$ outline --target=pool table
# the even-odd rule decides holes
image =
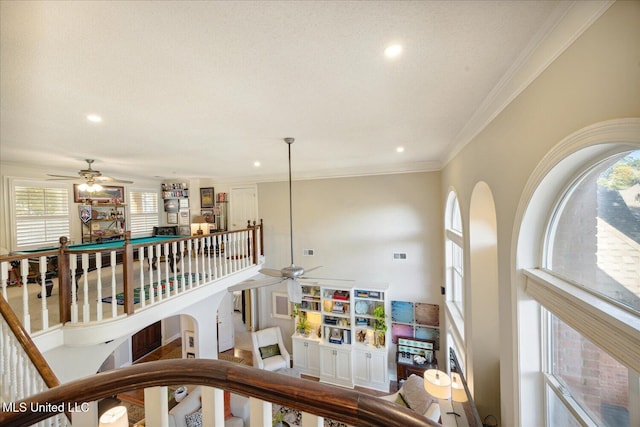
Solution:
[[[100,243],[67,245],[67,249],[70,254],[77,253],[79,257],[83,253],[89,252],[89,262],[88,271],[94,271],[96,268],[96,251],[106,251],[101,254],[102,260],[102,266],[106,266],[110,265],[110,250],[117,250],[116,257],[116,264],[122,264],[123,258],[125,239],[119,240],[112,240]],[[60,247],[47,247],[43,248],[33,249],[13,252],[16,254],[29,254],[34,256],[30,261],[30,275],[36,283],[41,283],[41,276],[39,273],[39,260],[35,257],[44,252],[57,251]],[[152,245],[161,244],[167,241],[183,237],[185,236],[167,235],[156,236],[130,239],[130,244],[134,246],[141,245],[147,246]],[[53,286],[51,279],[58,276],[58,268],[59,264],[56,255],[48,257],[47,271],[45,278],[46,282],[47,296],[50,296]],[[81,261],[79,258],[76,273],[76,281],[81,277],[84,271],[81,265]],[[157,269],[157,256],[154,256],[151,262],[154,269]],[[170,261],[171,271],[174,272],[174,260],[172,255]],[[134,260],[138,258],[138,251],[136,247],[133,251]],[[176,254],[176,260],[180,260],[180,254]],[[170,254],[172,254],[172,245],[170,245]]]

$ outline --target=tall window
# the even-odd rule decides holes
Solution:
[[[464,291],[463,244],[462,223],[459,205],[456,195],[452,192],[448,197],[445,221],[445,240],[446,262],[446,282],[447,300],[452,302],[460,317],[464,318]]]
[[[157,192],[134,191],[130,191],[130,228],[132,237],[141,237],[151,235],[154,227],[159,225],[158,206],[158,196]]]
[[[61,236],[69,237],[70,233],[69,206],[69,191],[67,187],[50,183],[42,183],[26,181],[15,181],[13,187],[13,193],[15,208],[15,241],[16,249],[25,249],[31,247],[41,247],[49,245],[58,245]]]
[[[637,357],[640,316],[640,150],[613,156],[592,165],[567,186],[553,214],[547,231],[543,271],[550,274],[549,279],[542,273],[533,273],[540,286],[536,285],[527,290],[546,308],[547,324],[544,330],[546,349],[547,425],[596,425],[621,427],[640,424],[640,414],[636,409],[640,403],[638,374],[620,361],[633,362]]]
[[[619,155],[596,164],[580,177],[565,194],[553,218],[550,229],[545,267],[562,277],[640,313],[640,150],[624,155]]]

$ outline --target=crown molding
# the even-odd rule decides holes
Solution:
[[[601,1],[563,1],[559,2],[554,12],[547,21],[547,25],[541,28],[526,48],[485,99],[467,123],[451,142],[450,148],[442,159],[443,167],[447,164],[490,123],[583,33],[615,2],[611,0]]]

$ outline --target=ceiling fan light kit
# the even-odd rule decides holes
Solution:
[[[86,187],[80,189],[84,191],[94,192],[102,190],[102,186],[97,182],[122,183],[131,184],[134,182],[105,176],[104,177],[100,171],[92,169],[93,159],[85,159],[88,165],[87,169],[81,169],[78,173],[79,178],[75,176],[48,174],[51,178],[48,180],[76,180],[81,179],[85,182],[82,185]]]

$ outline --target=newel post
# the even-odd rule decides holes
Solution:
[[[260,255],[264,255],[264,230],[263,221],[264,220],[260,219]]]
[[[60,246],[58,251],[57,262],[58,285],[59,291],[59,309],[60,323],[64,324],[65,323],[71,321],[71,278],[69,266],[68,251],[68,238],[65,236],[61,236],[59,240]]]
[[[258,264],[258,259],[259,259],[257,251],[258,247],[258,237],[256,221],[255,222],[254,220],[252,228],[250,225],[247,227],[251,228],[252,232],[251,246],[252,256],[252,262],[253,266]]]
[[[131,243],[131,234],[128,230],[125,235],[123,254],[123,268],[124,290],[124,310],[127,315],[130,315],[134,313],[134,290],[135,286],[134,282],[133,255],[133,247]]]

